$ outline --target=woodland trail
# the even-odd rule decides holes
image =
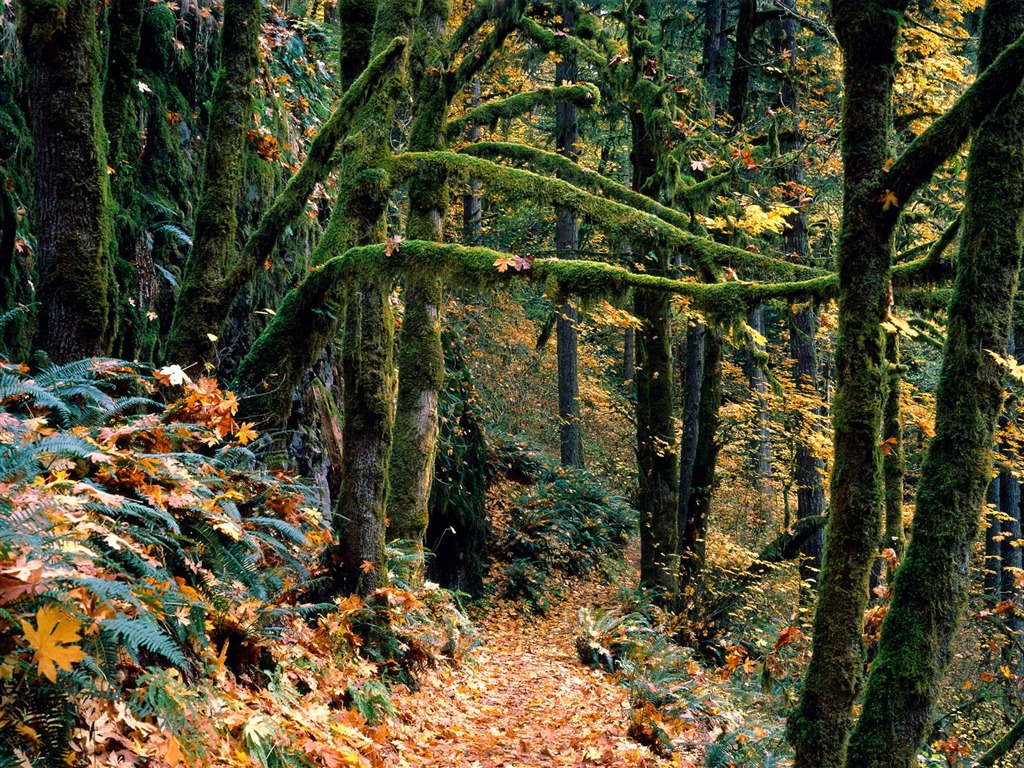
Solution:
[[[573,621],[582,607],[614,606],[616,591],[613,585],[584,584],[573,588],[567,600],[553,607],[547,617],[524,617],[509,605],[500,603],[475,619],[484,641],[472,654],[474,660],[455,669],[438,669],[424,675],[419,692],[399,694],[393,699],[397,714],[388,764],[401,767],[426,766],[464,766],[468,768],[517,768],[521,766],[604,766],[622,768],[655,768],[689,764],[657,757],[627,736],[628,697],[609,674],[584,667],[575,655]]]

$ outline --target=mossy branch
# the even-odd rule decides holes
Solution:
[[[448,137],[453,140],[469,126],[476,125],[495,126],[499,120],[510,120],[521,116],[540,106],[552,106],[559,102],[568,102],[582,109],[593,109],[600,104],[600,92],[596,86],[588,84],[546,87],[522,93],[475,108],[463,117],[449,122],[447,128]]]
[[[528,38],[541,50],[554,52],[564,57],[574,57],[582,64],[588,64],[595,67],[600,71],[604,70],[607,66],[607,60],[603,55],[581,42],[577,37],[568,35],[558,35],[528,17],[522,19],[521,29]]]
[[[460,153],[433,152],[429,153],[406,153],[394,159],[393,177],[396,184],[432,169],[442,169],[454,177],[472,178],[482,184],[490,193],[511,200],[526,200],[566,208],[618,239],[643,249],[666,248],[680,252],[688,265],[709,274],[715,274],[719,265],[725,264],[751,278],[785,280],[817,277],[826,274],[822,271],[749,252],[745,250],[721,244],[686,231],[642,210],[585,191],[564,180],[506,167],[494,162]]]
[[[998,741],[988,750],[977,759],[977,766],[994,766],[996,762],[1014,747],[1024,736],[1024,717],[1018,719],[1011,729]]]
[[[332,167],[331,158],[337,147],[348,133],[354,117],[368,99],[383,77],[403,54],[409,42],[403,36],[392,40],[385,50],[371,60],[361,75],[344,93],[330,117],[310,144],[304,162],[262,217],[256,229],[248,239],[240,257],[229,274],[225,291],[234,297],[256,270],[270,254],[282,232],[302,213],[317,183],[324,181]]]
[[[536,171],[545,171],[582,188],[597,192],[608,198],[653,215],[680,229],[689,229],[691,221],[688,215],[658,203],[654,200],[560,155],[520,143],[510,142],[478,142],[462,148],[459,152],[476,156],[500,156],[509,160],[528,164]],[[676,189],[675,196],[690,207],[697,201],[712,193],[715,189],[733,178],[731,171],[708,178],[692,187]]]
[[[464,56],[456,71],[450,76],[448,85],[450,94],[458,93],[467,87],[473,80],[487,65],[494,54],[501,48],[508,36],[519,28],[525,8],[524,0],[509,0],[493,30],[484,39],[475,53]]]
[[[479,0],[469,12],[447,41],[445,45],[445,54],[447,59],[453,59],[458,55],[459,51],[492,17],[493,4],[492,0]]]
[[[921,186],[929,180],[940,165],[955,153],[967,140],[971,133],[992,110],[1007,96],[1015,91],[1024,76],[1024,35],[1001,53],[976,79],[947,111],[920,134],[894,163],[885,180],[886,187],[893,191],[902,207]]]

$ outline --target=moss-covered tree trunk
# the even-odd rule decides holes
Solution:
[[[355,291],[348,305],[344,324],[342,357],[344,418],[341,494],[334,510],[334,523],[341,537],[336,551],[336,584],[339,590],[367,594],[384,583],[384,549],[388,477],[395,409],[394,320],[390,302],[391,283],[386,275],[383,282],[363,284]],[[342,216],[341,234],[331,255],[339,255],[345,247],[385,242],[387,235],[386,210],[392,186],[386,169],[395,105],[406,72],[403,66],[373,98],[351,132],[342,167],[337,216]],[[371,57],[381,52],[395,37],[409,37],[421,3],[416,0],[377,3]]]
[[[398,389],[394,434],[394,446],[390,467],[389,538],[412,541],[421,559],[423,540],[428,525],[429,502],[434,473],[438,432],[438,402],[444,374],[444,361],[441,339],[442,284],[439,275],[411,274],[406,279],[405,312],[398,355]],[[446,147],[446,120],[449,107],[448,88],[435,67],[430,70],[421,64],[412,73],[417,111],[411,128],[410,149],[414,151],[436,151]],[[442,171],[417,176],[410,184],[407,236],[412,239],[440,242],[444,241],[444,222],[449,206],[448,179]],[[441,38],[449,15],[448,4],[442,0],[428,0],[422,9],[416,47],[420,57],[427,56],[429,41]]]
[[[691,319],[687,333],[685,349],[685,373],[683,379],[683,401],[682,406],[683,428],[680,444],[680,474],[677,522],[680,554],[685,547],[689,502],[692,491],[694,468],[697,456],[700,422],[701,385],[704,378],[705,348],[705,336],[708,332],[706,327],[700,320]]]
[[[903,519],[904,479],[906,468],[903,440],[900,395],[902,376],[899,337],[895,334],[888,334],[886,341],[886,388],[881,439],[884,447],[883,469],[885,494],[884,533],[882,541],[883,549],[892,548],[898,557],[903,553],[905,542]]]
[[[894,582],[892,601],[882,628],[877,657],[872,664],[861,716],[851,739],[847,765],[851,768],[906,768],[915,764],[918,751],[929,731],[942,676],[967,595],[972,543],[976,534],[992,463],[993,430],[1003,402],[1003,371],[993,354],[1005,351],[1021,259],[1021,227],[1024,222],[1024,93],[1018,88],[982,122],[975,135],[969,159],[961,240],[942,367],[936,394],[936,433],[922,465],[912,537]],[[1002,48],[1022,32],[1022,0],[990,0],[983,15],[979,64],[984,69]]]
[[[672,331],[669,299],[665,293],[641,289],[634,294],[634,312],[642,324],[636,335],[636,406],[641,558],[641,584],[654,590],[656,598],[672,605],[676,598],[678,579],[678,538],[677,519],[679,474],[673,401]],[[657,200],[663,187],[659,173],[658,156],[662,146],[651,123],[641,91],[637,90],[630,108],[632,135],[631,159],[634,189]],[[642,67],[652,50],[648,29],[651,19],[649,2],[640,0],[629,25],[634,86],[645,83]],[[668,253],[662,252],[648,268],[650,274],[665,275],[669,269]]]
[[[556,326],[560,439],[560,457],[562,466],[583,466],[582,426],[580,420],[578,365],[578,310],[571,296],[557,310]],[[556,103],[556,147],[559,154],[575,161],[577,157],[578,125],[579,108],[569,100]],[[574,213],[566,208],[557,208],[556,213],[555,246],[559,258],[573,258],[578,245],[579,225]],[[573,56],[563,56],[555,66],[555,86],[573,85],[578,77],[578,64]],[[575,3],[571,0],[563,0],[559,9],[561,17],[559,28],[563,33],[570,33],[575,22]]]
[[[835,433],[829,521],[814,625],[813,652],[798,705],[789,717],[789,738],[794,747],[796,768],[836,768],[844,764],[855,699],[861,688],[863,661],[862,633],[870,570],[881,534],[882,466],[879,442],[884,341],[880,324],[888,312],[891,233],[897,211],[883,208],[878,196],[890,151],[888,141],[900,14],[906,5],[905,0],[833,0],[833,23],[845,56],[842,149],[844,164],[844,211],[837,256],[839,279],[839,327],[836,346],[836,388],[833,410]]]
[[[36,207],[31,213],[38,242],[36,253],[39,273],[40,321],[36,343],[57,363],[108,353],[113,333],[112,307],[115,294],[110,253],[111,215],[100,89],[100,53],[96,30],[96,5],[88,0],[27,0],[20,4],[18,31],[29,73],[31,101],[31,127],[34,146]]]
[[[220,66],[222,71],[213,94],[210,121],[206,134],[203,175],[192,248],[187,260],[164,355],[165,359],[181,364],[211,362],[215,359],[218,337],[210,329],[220,327],[223,288],[228,271],[237,257],[237,217],[247,130],[251,124],[254,99],[254,83],[258,70],[259,33],[262,9],[260,0],[225,0]]]
[[[138,57],[142,38],[141,31],[145,8],[144,0],[116,0],[111,4],[109,19],[110,38],[107,57],[106,76],[103,91],[103,114],[108,143],[107,164],[113,169],[112,182],[115,198],[124,206],[136,175],[142,146],[139,135],[136,102],[139,92],[136,81]]]
[[[819,371],[816,339],[818,328],[817,308],[811,297],[801,297],[793,302],[796,311],[788,313],[788,337],[796,404],[791,413],[794,423],[793,483],[797,491],[797,520],[823,515],[825,511],[824,480],[824,463],[814,450],[814,431],[820,429],[816,420],[824,415],[817,403],[819,396]],[[796,81],[798,60],[798,21],[787,13],[779,22],[772,46],[784,64],[778,102],[781,114],[789,114],[780,126],[780,152],[784,155],[792,154],[795,158],[783,166],[779,175],[781,182],[790,182],[795,193],[786,202],[797,211],[786,219],[789,226],[784,235],[785,253],[802,264],[813,264],[807,228],[807,203],[798,194],[805,181],[805,162],[802,151],[805,140],[800,128],[801,109]],[[806,538],[801,546],[800,569],[801,584],[811,588],[800,590],[805,602],[811,597],[819,576],[824,542],[823,525]],[[779,0],[787,11],[795,11],[795,0]]]

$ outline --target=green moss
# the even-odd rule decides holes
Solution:
[[[38,235],[39,295],[43,297],[38,343],[55,362],[108,353],[114,328],[115,287],[110,249],[112,223],[99,83],[100,58],[93,4],[79,0],[63,2],[26,2],[20,8],[18,32],[28,66],[33,97],[31,122],[35,149],[36,200],[60,200],[62,204],[41,207],[35,229]]]
[[[217,338],[230,301],[222,290],[227,273],[237,256],[238,209],[245,151],[246,132],[250,125],[254,95],[252,85],[258,70],[259,29],[262,13],[260,0],[226,0],[221,64],[225,69],[216,84],[205,152],[202,188],[198,205],[192,250],[187,261],[167,343],[166,358],[180,364],[213,361]]]
[[[600,91],[596,86],[589,84],[549,87],[542,87],[489,103],[471,110],[466,116],[448,123],[448,137],[455,138],[468,127],[478,125],[494,127],[501,120],[510,120],[523,116],[541,106],[553,106],[559,102],[568,102],[582,109],[594,109],[600,104]]]

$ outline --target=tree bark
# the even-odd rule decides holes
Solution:
[[[800,700],[788,719],[789,738],[795,749],[795,768],[837,768],[844,764],[855,699],[861,688],[863,661],[863,613],[867,603],[869,574],[881,534],[882,478],[879,436],[884,349],[881,324],[888,311],[892,236],[897,211],[883,212],[878,196],[890,150],[888,141],[900,13],[906,7],[906,0],[833,0],[833,22],[845,56],[842,150],[844,163],[844,210],[837,255],[839,279],[839,327],[836,348],[836,387],[833,411],[835,434],[829,522],[814,625],[813,651]]]
[[[677,516],[679,475],[673,400],[670,307],[667,294],[641,288],[634,293],[634,312],[643,325],[636,334],[637,452],[639,483],[638,501],[640,513],[641,584],[655,591],[656,599],[670,606],[675,603],[678,579],[677,551],[678,541]],[[641,101],[634,101],[630,106],[632,137],[631,159],[634,189],[655,200],[660,197],[663,184],[658,172],[658,155],[661,145]],[[641,51],[649,44],[650,3],[640,0],[628,27],[635,82],[642,81],[645,58]],[[661,252],[647,272],[663,276],[669,269],[668,253]]]
[[[390,522],[389,539],[412,540],[418,561],[414,572],[422,573],[423,540],[429,521],[429,502],[434,473],[438,433],[438,403],[444,375],[444,357],[441,342],[442,283],[437,275],[409,275],[406,284],[406,312],[401,333],[398,360],[399,373],[393,449],[389,473],[391,492],[388,504]],[[446,147],[445,123],[449,106],[444,82],[421,64],[412,71],[416,110],[410,134],[410,148],[414,151],[434,151]],[[407,235],[410,239],[444,242],[444,218],[450,205],[447,174],[439,172],[419,176],[410,183]],[[442,37],[450,9],[445,2],[426,2],[421,13],[417,46],[421,56],[426,55],[430,40]]]
[[[975,134],[968,162],[963,230],[949,315],[947,340],[936,395],[936,432],[922,466],[912,537],[893,585],[892,601],[881,631],[878,654],[871,667],[862,714],[851,739],[848,766],[905,768],[916,763],[917,752],[930,727],[942,673],[950,657],[950,644],[966,601],[971,550],[990,473],[994,429],[1003,401],[1003,370],[989,350],[1005,351],[1021,259],[1021,226],[1024,221],[1024,97],[1018,83],[999,106],[986,117]],[[1021,0],[989,0],[982,19],[979,67],[984,68],[1024,29]]]
[[[705,350],[705,337],[708,332],[706,326],[698,320],[691,320],[686,338],[685,361],[685,374],[683,384],[683,402],[682,406],[683,428],[680,446],[680,474],[678,512],[678,527],[680,546],[680,555],[682,555],[685,542],[690,499],[692,493],[694,470],[697,457],[700,422],[701,389],[704,378]]]
[[[99,73],[100,56],[94,3],[83,0],[25,0],[20,9],[18,33],[28,68],[31,99],[31,126],[34,148],[36,206],[33,215],[38,241],[36,252],[39,276],[38,295],[41,300],[37,345],[56,363],[109,353],[114,326],[111,312],[116,288],[113,278],[110,245],[112,223],[106,159],[106,139],[102,120]]]
[[[204,169],[192,249],[187,260],[164,355],[165,359],[182,365],[214,361],[219,338],[209,330],[220,326],[221,293],[229,269],[237,257],[237,217],[247,130],[251,124],[254,99],[253,83],[258,72],[259,33],[262,11],[260,0],[225,0],[221,55],[222,74],[214,91],[204,157]]]
[[[557,310],[556,326],[560,439],[560,457],[562,466],[582,467],[584,463],[579,398],[577,324],[580,317],[573,297],[568,297]],[[556,153],[575,162],[577,158],[578,124],[579,108],[572,102],[565,101],[556,103]],[[558,258],[574,258],[578,243],[578,222],[572,210],[560,207],[556,211],[555,245]],[[564,55],[555,66],[555,86],[574,84],[578,77],[578,66],[574,57]],[[560,11],[561,19],[559,30],[570,35],[575,22],[575,3],[571,0],[562,0]]]
[[[706,537],[718,458],[721,445],[718,440],[719,413],[721,401],[723,341],[720,329],[707,328],[704,333],[704,357],[698,414],[697,438],[692,475],[692,486],[687,505],[685,527],[680,534],[679,558],[680,564],[680,591],[685,600],[704,564],[706,551]]]

